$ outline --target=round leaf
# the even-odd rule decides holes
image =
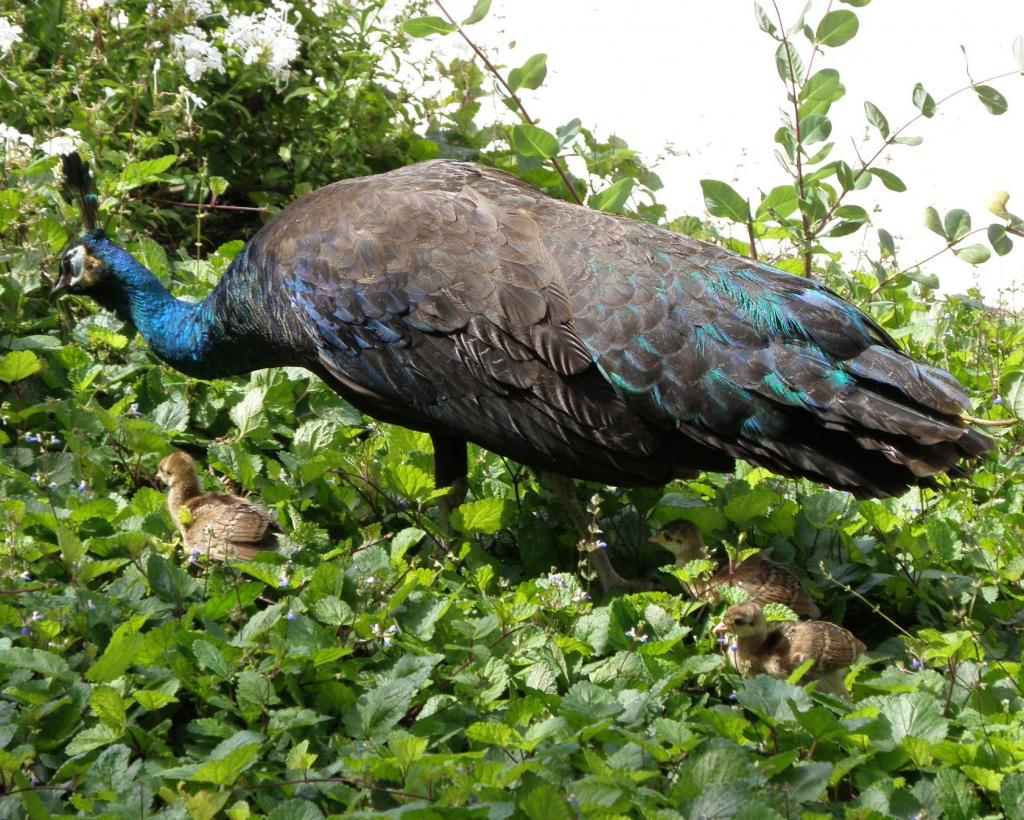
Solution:
[[[442,18],[435,16],[425,16],[406,20],[401,27],[409,36],[420,38],[436,34],[446,35],[455,31],[455,26]]]
[[[745,224],[751,219],[749,204],[733,188],[726,183],[717,180],[705,179],[700,182],[706,206],[710,214],[714,216]]]
[[[989,86],[981,85],[976,85],[974,89],[978,95],[980,102],[994,115],[1000,115],[1006,112],[1008,108],[1008,103],[1005,97],[995,89]]]
[[[530,124],[518,124],[513,127],[510,140],[513,150],[525,157],[537,157],[545,159],[554,157],[560,148],[556,137],[544,129]]]
[[[955,250],[956,255],[961,259],[966,262],[973,265],[980,264],[990,259],[991,253],[987,247],[979,243],[971,245],[967,247]]]
[[[828,13],[823,17],[816,30],[816,38],[819,44],[824,46],[835,47],[843,45],[856,35],[859,27],[859,20],[854,12],[847,10],[837,10]]]

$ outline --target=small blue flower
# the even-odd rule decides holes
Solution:
[[[600,549],[604,550],[608,548],[608,543],[605,541],[601,540],[596,542],[596,546]]]
[[[288,612],[286,616],[287,621],[292,621],[292,622],[296,620],[296,614],[293,612]]]
[[[86,608],[91,611],[91,610],[95,610],[96,607],[94,602],[91,600],[87,600],[86,603]]]
[[[284,589],[288,588],[289,584],[289,580],[286,578],[279,580],[279,588]]]
[[[915,658],[911,664],[911,668],[916,671],[921,670],[924,666],[923,662],[919,659]]]
[[[737,653],[739,648],[738,646],[739,645],[734,643],[730,645],[729,650],[730,652]]]
[[[30,636],[32,632],[31,628],[28,626],[23,626],[20,631],[22,636]]]
[[[35,484],[38,484],[40,481],[40,477],[37,475],[33,475],[30,477],[30,481]]]
[[[130,416],[136,417],[140,415],[139,404],[137,403],[131,403],[128,409],[127,414]]]
[[[79,493],[83,493],[86,491],[87,487],[85,480],[83,478],[78,484],[76,489]]]
[[[18,576],[24,581],[29,582],[33,580],[33,576],[28,572],[23,572]]]
[[[51,436],[50,445],[55,446],[59,446],[63,444],[63,440],[56,436]]]
[[[1002,398],[1001,396],[997,396],[993,401],[993,405],[998,406],[1002,404]]]
[[[724,636],[719,636],[716,640],[719,645],[723,645],[727,643],[728,639]]]

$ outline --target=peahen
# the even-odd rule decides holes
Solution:
[[[665,229],[558,201],[505,172],[467,162],[438,160],[326,186],[292,203],[250,239],[205,301],[177,301],[142,264],[108,238],[97,225],[97,206],[87,169],[76,153],[64,157],[65,188],[80,201],[86,232],[65,251],[55,292],[87,294],[137,327],[159,359],[191,376],[212,379],[285,364],[307,367],[365,414],[431,434],[437,485],[465,484],[467,440],[537,469],[616,486],[656,485],[699,470],[730,471],[739,458],[787,476],[804,476],[863,497],[894,496],[987,451],[992,443],[966,423],[967,394],[949,373],[911,360],[876,322],[821,285]]]

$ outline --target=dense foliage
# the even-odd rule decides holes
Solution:
[[[553,194],[660,222],[659,181],[619,138],[602,139],[573,119],[551,132],[531,121],[521,96],[544,82],[545,54],[506,73],[481,60],[431,63],[451,92],[440,100],[421,99],[406,86],[405,36],[458,36],[489,11],[481,0],[465,23],[410,11],[402,28],[379,2],[212,3],[207,0],[46,0],[0,4],[1,279],[0,402],[0,816],[318,817],[327,814],[549,818],[575,816],[1024,816],[1024,676],[1021,665],[1024,492],[1018,480],[1024,443],[1016,428],[993,427],[1000,449],[965,481],[887,501],[865,501],[747,467],[654,491],[583,487],[593,534],[631,574],[662,578],[670,591],[603,599],[578,569],[577,541],[556,502],[527,471],[485,452],[474,452],[470,500],[454,514],[451,535],[437,527],[428,437],[365,419],[304,371],[271,370],[233,381],[197,382],[157,364],[130,329],[85,301],[50,306],[46,294],[61,247],[80,227],[55,186],[57,154],[80,144],[98,170],[106,226],[180,295],[203,295],[260,220],[291,198],[327,181],[441,155],[475,158],[511,169]],[[892,236],[878,229],[879,257],[867,270],[850,270],[827,241],[870,224],[869,184],[903,185],[868,161],[831,160],[829,108],[845,94],[836,71],[803,69],[857,34],[855,11],[829,8],[815,24],[757,18],[779,45],[778,66],[794,115],[776,136],[790,175],[753,207],[724,182],[703,181],[710,215],[742,225],[743,241],[721,240],[827,282],[869,311],[916,355],[947,368],[970,389],[979,418],[1024,418],[1024,325],[1018,316],[985,306],[977,295],[938,299],[926,268],[899,269]],[[670,557],[646,541],[653,528],[682,516],[731,549],[764,548],[802,573],[828,617],[855,631],[871,650],[851,672],[852,705],[780,680],[736,678],[709,629],[716,615],[680,593],[694,566],[657,571]],[[160,457],[176,447],[196,453],[223,482],[257,496],[283,523],[287,546],[250,563],[212,564],[182,551],[153,476]],[[982,262],[988,246],[963,246],[971,217],[960,209],[927,223],[970,263]],[[995,253],[1007,253],[1024,225],[1000,204],[987,237]],[[481,124],[481,98],[498,93],[519,119]],[[905,137],[869,104],[881,153]],[[968,86],[994,114],[1007,103],[988,83]],[[937,104],[921,87],[908,94],[924,119]],[[689,217],[674,227],[718,239],[716,228]]]

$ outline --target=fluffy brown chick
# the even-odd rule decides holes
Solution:
[[[720,563],[709,581],[688,585],[688,591],[694,598],[714,602],[719,601],[718,588],[724,585],[741,588],[747,593],[751,602],[764,606],[769,603],[782,603],[799,615],[814,619],[820,615],[820,609],[795,575],[783,566],[759,555],[755,555],[731,567],[729,562]],[[682,566],[691,561],[708,557],[700,530],[691,522],[677,519],[663,527],[650,539],[675,554],[677,565]]]
[[[748,602],[728,609],[721,623],[713,629],[715,634],[733,634],[736,639],[735,649],[729,653],[737,670],[747,678],[762,672],[772,677],[784,680],[809,659],[815,663],[805,675],[804,680],[817,680],[819,690],[850,700],[850,696],[843,681],[845,671],[866,649],[865,645],[847,630],[829,622],[821,621],[787,622],[769,626],[760,605]]]
[[[226,493],[203,493],[194,461],[188,454],[179,451],[166,456],[160,463],[157,476],[168,488],[168,509],[180,532],[187,549],[221,561],[231,558],[251,559],[262,551],[276,548],[279,526],[268,513],[250,503],[247,499]]]

